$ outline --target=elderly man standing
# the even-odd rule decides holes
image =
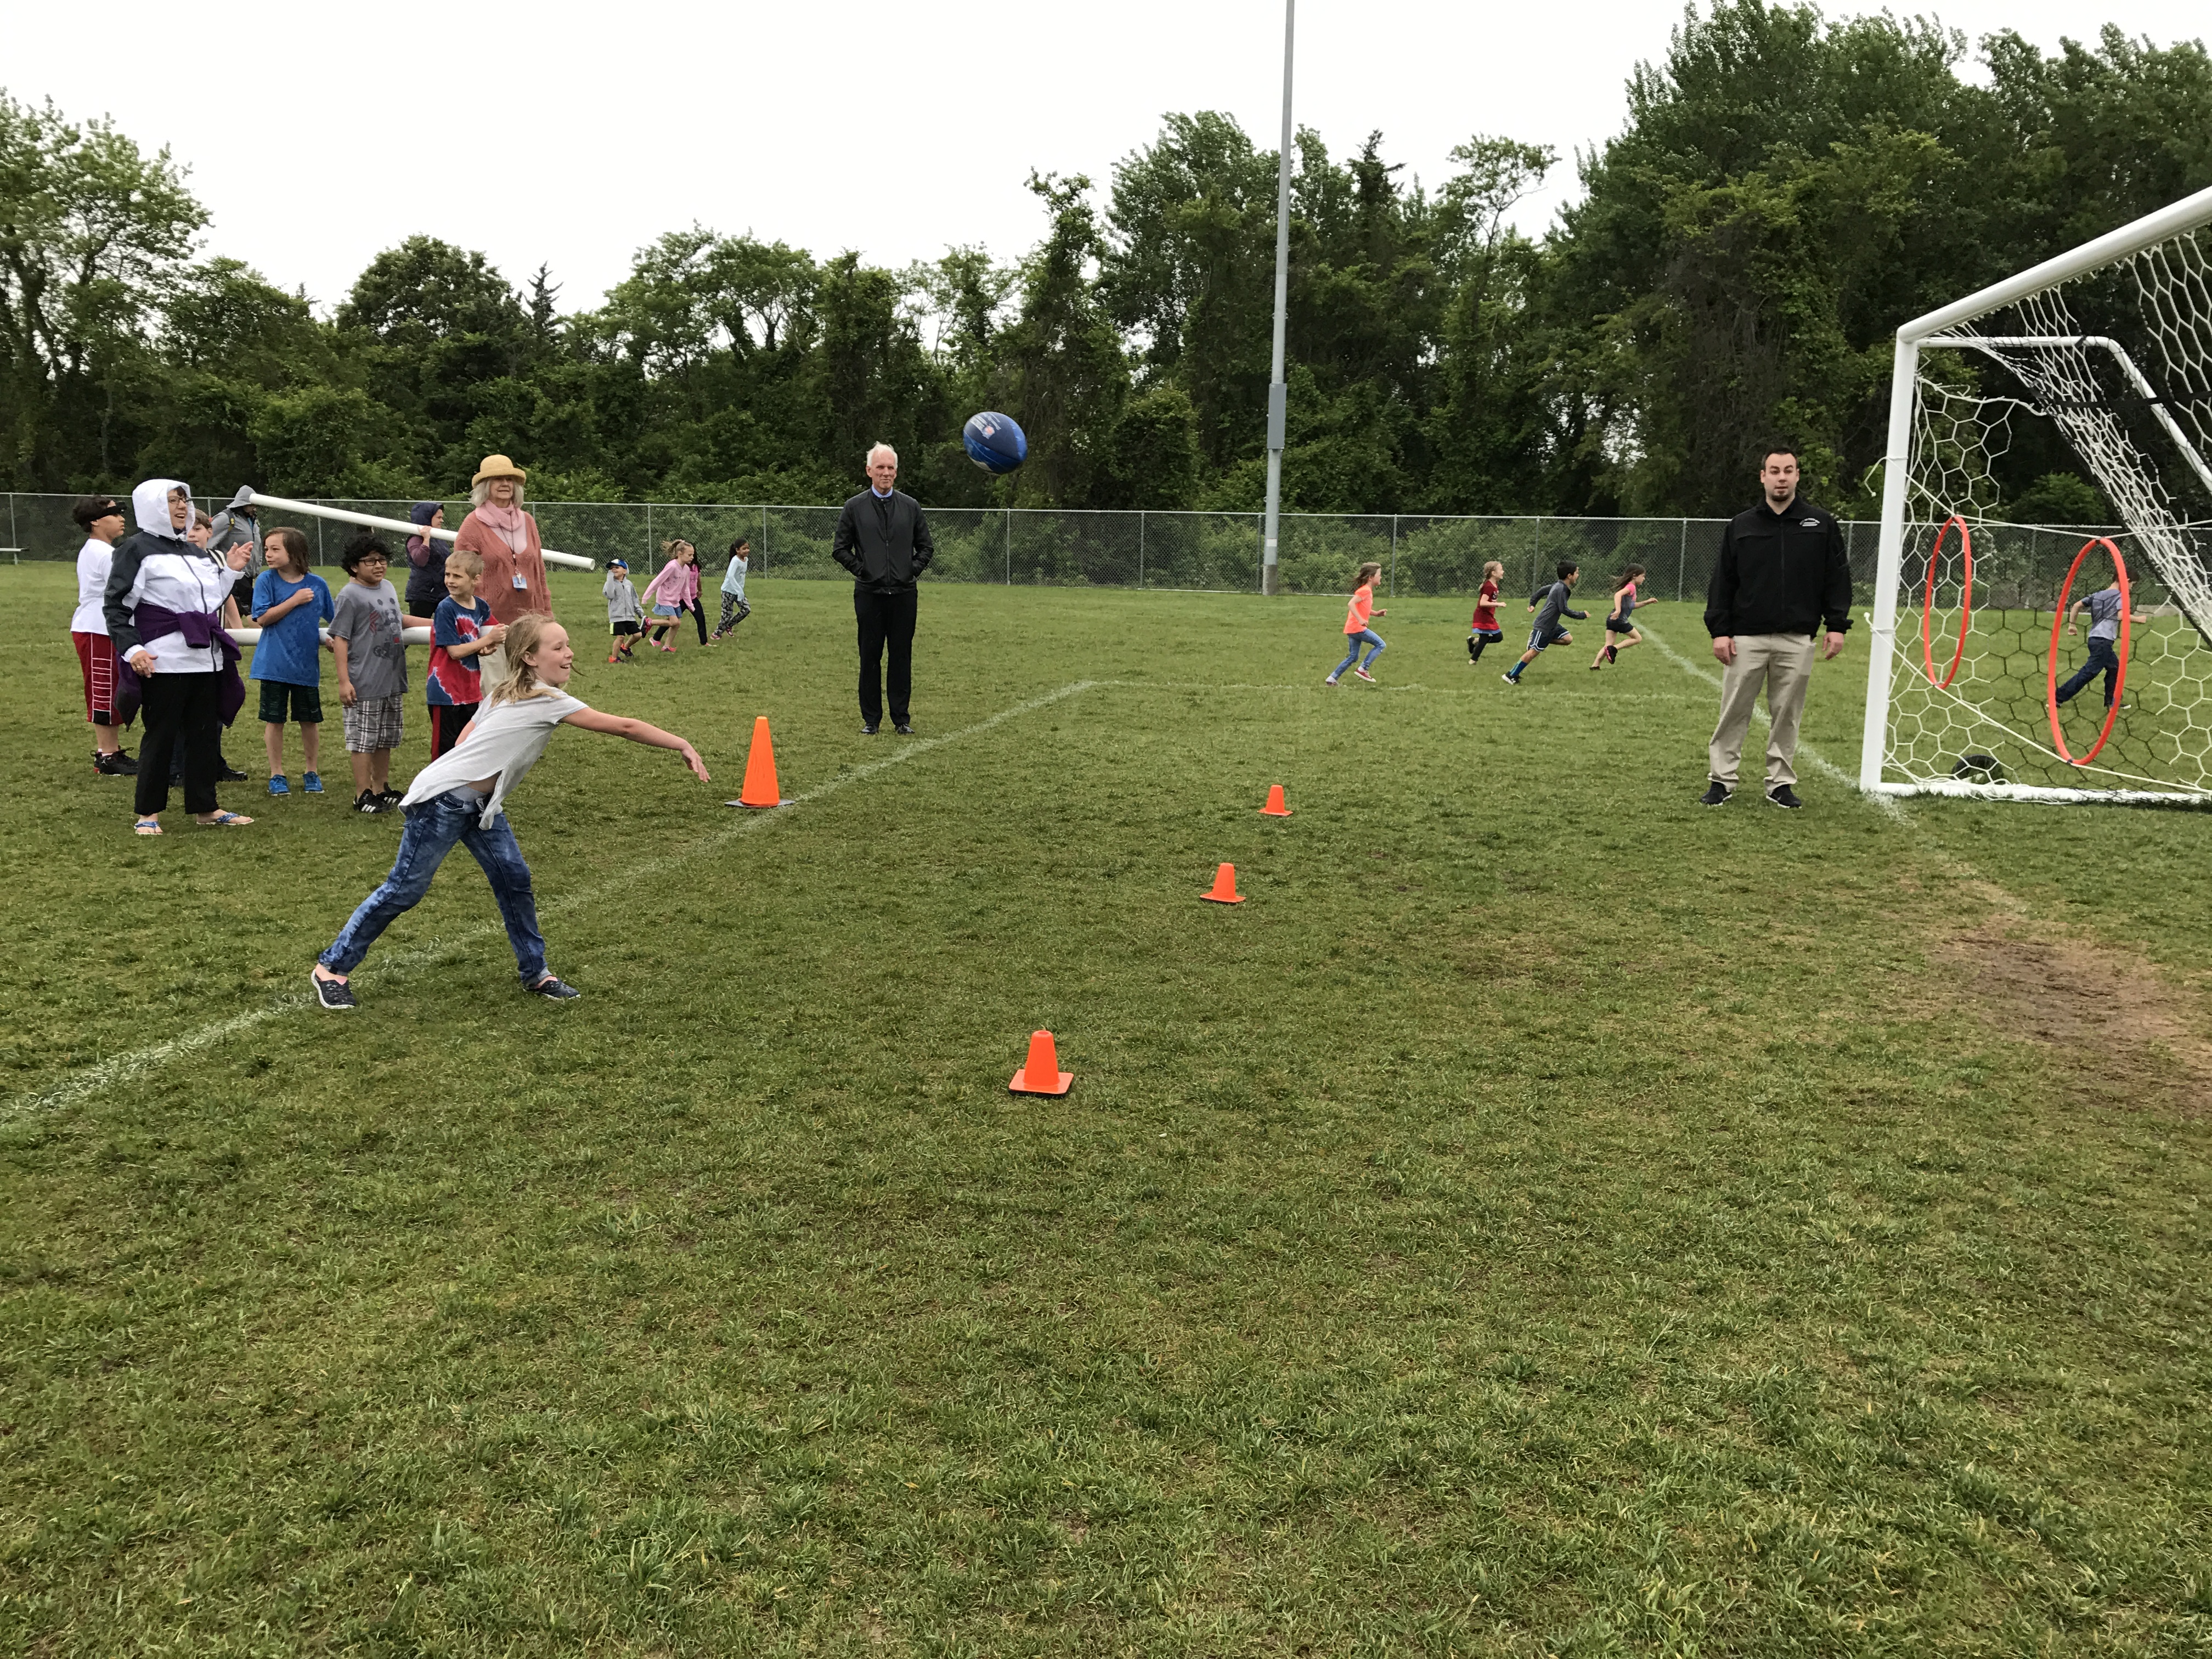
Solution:
[[[1764,500],[1735,517],[1726,529],[1711,580],[1705,618],[1716,658],[1725,666],[1721,714],[1709,747],[1709,787],[1699,800],[1709,808],[1724,805],[1734,791],[1748,724],[1761,689],[1766,692],[1770,728],[1765,765],[1766,800],[1776,807],[1799,809],[1793,761],[1820,623],[1826,623],[1825,659],[1839,654],[1850,623],[1851,580],[1844,537],[1832,514],[1798,499],[1799,458],[1790,447],[1776,443],[1764,456],[1760,477]]]
[[[866,466],[871,486],[844,502],[833,538],[831,556],[853,574],[860,656],[859,697],[865,736],[878,733],[883,715],[882,656],[889,647],[888,697],[890,718],[897,734],[912,735],[909,716],[911,651],[918,611],[916,580],[933,558],[933,545],[924,514],[914,498],[894,489],[899,459],[889,444],[878,443],[868,452]]]

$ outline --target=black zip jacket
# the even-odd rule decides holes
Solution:
[[[877,496],[872,488],[854,495],[843,504],[834,533],[831,556],[852,574],[860,586],[882,594],[911,591],[934,556],[933,543],[921,507],[913,497],[895,490],[887,500]]]
[[[1705,623],[1711,636],[1790,635],[1811,637],[1824,622],[1828,631],[1843,633],[1850,628],[1851,579],[1843,533],[1833,515],[1800,499],[1778,515],[1764,501],[1736,515],[1727,526],[1709,585]]]

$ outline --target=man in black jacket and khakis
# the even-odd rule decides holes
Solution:
[[[853,574],[860,665],[858,690],[864,736],[878,733],[883,715],[882,657],[889,650],[888,698],[891,721],[899,735],[912,735],[909,716],[911,651],[918,611],[917,579],[933,558],[933,544],[922,511],[915,499],[894,489],[899,459],[888,444],[878,443],[867,453],[866,470],[871,487],[845,501],[834,532],[831,556]]]
[[[1765,761],[1766,800],[1779,808],[1799,808],[1793,760],[1820,625],[1826,625],[1824,659],[1840,653],[1850,621],[1851,580],[1844,538],[1833,515],[1797,498],[1800,464],[1795,451],[1778,444],[1765,455],[1761,472],[1764,501],[1729,521],[1711,580],[1705,617],[1716,657],[1725,667],[1721,714],[1710,745],[1710,783],[1700,804],[1722,806],[1733,793],[1748,724],[1762,687],[1766,692],[1770,727]]]

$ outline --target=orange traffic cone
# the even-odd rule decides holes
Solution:
[[[1291,811],[1286,806],[1283,787],[1277,784],[1271,786],[1266,804],[1261,810],[1262,815],[1279,817],[1291,816]]]
[[[763,715],[757,717],[739,799],[725,804],[752,809],[773,808],[787,803],[781,797],[769,720]]]
[[[1219,865],[1212,890],[1200,896],[1203,900],[1227,904],[1242,903],[1245,898],[1236,890],[1235,866],[1232,863],[1224,862]]]
[[[1046,1096],[1062,1096],[1068,1092],[1073,1082],[1073,1073],[1059,1071],[1054,1037],[1049,1030],[1039,1030],[1032,1034],[1025,1065],[1010,1081],[1010,1092]]]

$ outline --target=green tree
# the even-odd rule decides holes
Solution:
[[[1091,179],[1079,174],[1066,179],[1031,173],[1028,186],[1045,204],[1050,217],[1048,237],[1022,267],[1020,315],[998,338],[998,362],[1007,392],[1007,411],[1023,424],[1031,448],[1020,485],[1027,499],[1059,506],[1091,506],[1106,475],[1109,443],[1129,390],[1129,372],[1120,335],[1104,304],[1095,271],[1104,248],[1090,197]]]

